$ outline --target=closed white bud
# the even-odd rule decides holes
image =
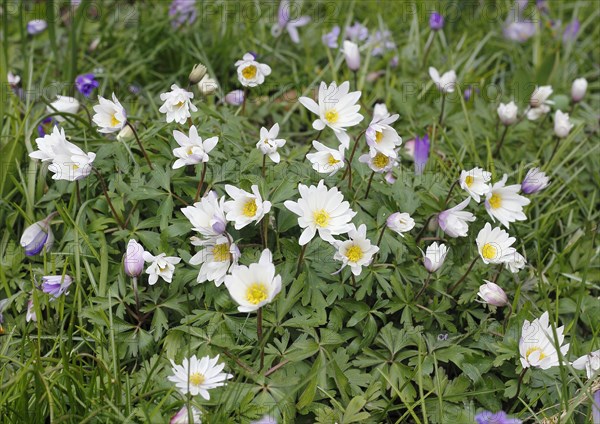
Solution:
[[[195,84],[199,83],[206,74],[207,73],[207,69],[204,65],[200,64],[196,64],[193,68],[189,75],[189,80],[190,84]]]
[[[199,90],[201,94],[205,96],[213,94],[217,91],[218,85],[216,81],[207,74],[205,74],[203,78],[199,81],[197,85]]]
[[[581,101],[584,97],[586,93],[588,84],[587,80],[584,78],[579,78],[573,81],[571,92],[572,100],[577,103]]]
[[[498,107],[497,111],[499,118],[503,124],[507,126],[516,123],[518,118],[517,113],[518,115],[518,107],[512,100],[510,103],[506,104],[501,103]]]
[[[129,126],[130,125],[125,125],[120,131],[117,136],[116,139],[121,142],[124,142],[133,139],[134,135],[133,131],[132,130]]]
[[[346,40],[343,45],[343,52],[345,56],[346,63],[349,69],[355,72],[360,68],[360,55],[357,44],[350,41]]]

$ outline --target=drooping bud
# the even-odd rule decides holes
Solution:
[[[49,215],[43,220],[36,222],[25,229],[22,235],[20,242],[21,246],[25,249],[26,256],[33,256],[38,254],[45,248],[46,252],[50,251],[54,241],[54,237],[50,227],[50,222],[57,213],[55,212]]]
[[[189,75],[189,81],[191,85],[198,84],[206,74],[207,73],[207,69],[204,65],[200,64],[196,64],[193,68]]]

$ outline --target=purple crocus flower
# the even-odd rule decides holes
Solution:
[[[567,25],[563,33],[563,42],[567,43],[568,42],[574,41],[576,39],[579,32],[580,27],[580,23],[578,19],[574,18],[572,22]]]
[[[324,45],[330,48],[338,48],[338,39],[340,32],[340,27],[336,25],[332,29],[329,33],[327,33],[322,37],[322,41]]]
[[[171,23],[173,28],[178,28],[185,24],[192,24],[196,19],[197,15],[197,11],[195,5],[196,0],[173,0],[170,6],[169,11],[169,15],[171,18]]]
[[[368,37],[368,28],[363,25],[359,22],[355,21],[352,26],[347,26],[345,30],[345,38],[350,40],[356,43],[358,41],[365,41]]]
[[[421,138],[417,136],[414,143],[414,154],[415,174],[420,176],[423,172],[429,157],[430,144],[429,140],[429,136],[427,134]]]
[[[293,43],[299,44],[300,40],[297,28],[307,25],[312,19],[308,16],[302,16],[298,18],[292,18],[291,13],[291,9],[289,0],[281,0],[278,11],[278,23],[272,28],[272,35],[277,37],[286,29]]]
[[[93,92],[95,88],[99,87],[99,82],[95,79],[95,75],[92,73],[88,73],[86,74],[82,74],[77,76],[75,82],[78,91],[86,97],[90,97]]]
[[[53,117],[48,117],[41,121],[42,122],[38,125],[37,129],[39,137],[43,137],[47,134],[51,133],[52,129],[57,123]]]
[[[429,19],[429,24],[430,28],[434,31],[437,31],[442,29],[444,25],[444,17],[440,14],[437,12],[432,12]]]
[[[515,418],[510,418],[504,411],[500,411],[496,413],[493,413],[489,411],[483,411],[475,416],[475,420],[477,424],[520,424],[523,422],[519,419]]]
[[[59,297],[64,294],[68,294],[67,290],[72,283],[72,278],[67,275],[51,275],[47,276],[42,276],[42,291],[52,296],[51,301],[55,300]]]
[[[40,33],[44,31],[47,27],[47,23],[45,20],[39,19],[35,19],[37,20],[32,20],[27,23],[27,32],[31,35],[35,35]]]
[[[381,56],[386,52],[395,49],[396,47],[395,43],[392,40],[390,31],[386,30],[382,31],[378,31],[370,37],[369,42],[373,47],[372,52],[372,56]]]
[[[600,390],[599,390],[595,392],[593,396],[592,415],[593,424],[600,424]]]

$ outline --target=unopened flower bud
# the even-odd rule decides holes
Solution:
[[[123,142],[133,139],[134,135],[133,131],[132,130],[129,126],[130,125],[125,125],[119,132],[116,138],[118,141]]]
[[[200,64],[196,64],[193,68],[189,75],[189,81],[191,85],[199,83],[206,74],[207,73],[207,69],[204,65]]]
[[[216,80],[212,78],[206,73],[203,78],[199,81],[197,85],[199,90],[202,95],[207,96],[213,94],[217,91],[218,87]]]
[[[506,294],[501,287],[494,283],[484,280],[485,284],[481,285],[479,289],[478,295],[487,303],[491,305],[499,307],[506,306],[508,303],[508,299]]]
[[[128,243],[126,252],[123,258],[124,269],[126,274],[131,277],[136,277],[140,275],[143,271],[144,265],[144,261],[143,256],[144,250],[143,246],[136,241],[132,239]]]
[[[22,235],[20,242],[21,246],[25,249],[26,256],[33,256],[39,254],[44,248],[47,253],[51,248],[54,241],[54,237],[50,227],[50,220],[56,215],[56,211],[44,219],[33,224],[26,228]]]

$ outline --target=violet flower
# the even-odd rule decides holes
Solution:
[[[435,31],[441,30],[444,26],[444,17],[440,14],[437,12],[433,12],[430,16],[429,21],[429,25],[432,30]]]
[[[42,122],[38,125],[37,129],[39,137],[43,138],[45,135],[51,133],[54,126],[57,125],[57,121],[52,117],[48,117],[41,121]]]
[[[238,106],[242,105],[244,101],[244,91],[242,90],[235,90],[226,94],[224,98],[224,102],[229,105]]]
[[[429,136],[427,134],[421,138],[417,136],[415,139],[414,148],[414,153],[415,175],[422,175],[424,169],[427,163],[429,156],[430,144],[429,140]]]
[[[563,34],[563,42],[565,43],[573,41],[577,38],[580,28],[580,23],[578,19],[574,18],[571,23],[570,23],[566,26],[564,31]]]
[[[99,82],[95,79],[95,75],[92,73],[88,73],[86,74],[82,74],[77,76],[75,82],[77,90],[86,97],[90,97],[94,90],[99,87]]]
[[[345,38],[350,40],[354,42],[363,41],[367,39],[369,34],[368,28],[363,25],[356,20],[352,26],[347,26],[345,30]]]
[[[483,411],[475,416],[475,420],[477,424],[520,424],[523,422],[519,419],[515,418],[510,418],[504,411],[500,411],[496,413],[493,413],[489,411]]]
[[[169,15],[171,18],[171,23],[173,28],[178,28],[185,24],[192,24],[196,19],[197,15],[197,11],[195,5],[196,0],[173,0],[169,8]]]
[[[372,52],[372,56],[382,56],[385,52],[393,50],[397,47],[391,38],[391,34],[389,30],[385,30],[383,31],[378,31],[369,38],[369,42],[373,47]]]
[[[289,0],[281,0],[278,11],[278,23],[272,28],[272,35],[276,37],[280,36],[284,29],[287,31],[292,41],[297,44],[300,42],[299,34],[297,28],[307,25],[312,19],[308,16],[303,16],[296,18],[292,18],[291,13],[291,9]]]
[[[336,25],[337,26],[334,26],[330,32],[322,36],[322,41],[324,45],[330,48],[338,48],[338,39],[340,32],[340,27]]]
[[[47,23],[45,20],[39,19],[35,19],[37,20],[32,20],[27,23],[27,32],[31,35],[36,35],[44,31],[47,27]]]
[[[42,276],[42,291],[52,296],[51,301],[55,300],[59,297],[64,294],[68,294],[67,290],[73,281],[71,277],[67,275],[51,275],[47,276]]]
[[[20,244],[25,250],[25,256],[33,256],[39,254],[44,248],[47,253],[51,249],[54,241],[54,237],[50,225],[51,221],[57,213],[53,212],[44,219],[45,220],[38,221],[27,227],[24,231],[20,240]]]

